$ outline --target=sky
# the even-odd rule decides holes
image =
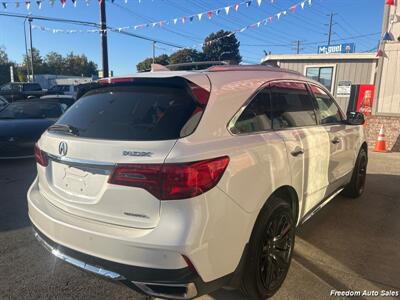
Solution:
[[[238,10],[230,9],[228,16],[223,9],[221,14],[210,19],[205,14],[200,21],[196,17],[191,23],[188,18],[184,25],[181,18],[238,3],[246,0],[139,0],[116,0],[112,3],[107,0],[106,5],[108,26],[117,27],[133,26],[129,32],[170,43],[177,46],[194,47],[201,51],[201,44],[207,35],[218,30],[236,30],[255,23],[270,16],[275,16],[271,23],[239,32],[235,35],[241,43],[240,50],[244,63],[258,63],[263,56],[264,50],[275,54],[294,53],[294,41],[300,40],[301,53],[316,53],[318,45],[327,45],[329,14],[334,13],[332,43],[340,43],[355,42],[357,52],[374,51],[379,41],[385,0],[313,0],[310,7],[307,2],[303,10],[299,5],[294,13],[289,10],[292,5],[300,3],[302,0],[273,0],[262,0],[260,7],[255,0],[248,6],[240,5]],[[55,33],[33,29],[33,46],[38,49],[43,56],[49,52],[84,54],[101,68],[101,51],[99,34],[87,32],[77,33]],[[123,35],[119,33],[109,32],[108,38],[109,64],[115,75],[130,74],[136,72],[136,64],[145,58],[152,56],[152,42]],[[77,6],[73,6],[72,0],[67,0],[63,9],[60,0],[56,0],[53,7],[45,0],[39,10],[36,0],[32,0],[31,7],[28,11],[23,3],[17,9],[14,3],[9,3],[6,10],[0,4],[0,12],[26,14],[30,12],[34,15],[94,22],[99,22],[99,6],[97,0],[90,0],[89,5],[83,0],[77,0]],[[5,48],[10,59],[20,63],[25,52],[23,19],[0,16],[0,47]],[[78,30],[87,30],[92,28],[83,26],[35,20],[32,24],[53,29]],[[134,25],[175,19],[180,19],[174,24],[133,30]],[[177,48],[156,43],[156,55],[169,54],[177,50]],[[276,14],[287,9],[287,14],[277,19]],[[13,2],[18,0],[3,0]]]

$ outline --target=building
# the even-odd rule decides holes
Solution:
[[[350,86],[353,84],[374,84],[378,63],[378,59],[375,53],[340,53],[336,54],[309,54],[269,55],[264,59],[263,63],[273,64],[283,68],[293,70],[303,74],[321,83],[334,95],[342,109],[346,112],[350,94]]]
[[[54,75],[50,74],[38,74],[34,76],[34,80],[35,82],[40,84],[43,89],[48,89],[55,85],[76,85],[93,81],[94,80],[98,78],[75,76]]]
[[[384,126],[388,151],[400,151],[400,4],[395,5],[386,5],[384,13],[382,28],[382,40],[377,53],[349,53],[349,47],[343,51],[338,46],[331,49],[345,53],[315,54],[297,54],[269,55],[265,56],[261,63],[274,65],[299,72],[322,83],[335,97],[343,110],[347,111],[350,95],[350,86],[356,84],[372,84],[375,88],[374,98],[371,115],[367,119],[366,131],[370,148],[374,146],[380,127]],[[329,52],[325,47],[324,52]]]

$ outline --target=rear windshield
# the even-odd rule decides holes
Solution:
[[[12,102],[0,112],[0,119],[20,119],[43,118],[58,118],[62,113],[62,109],[58,103],[34,102]]]
[[[186,88],[182,87],[150,85],[131,85],[129,86],[113,86],[96,89],[86,94],[69,109],[57,123],[67,125],[75,128],[78,136],[89,138],[120,140],[162,140],[175,139],[192,133],[197,125],[199,112],[198,105],[193,99]]]

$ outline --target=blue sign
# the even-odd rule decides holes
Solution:
[[[341,44],[318,46],[318,54],[322,54],[341,53],[354,53],[355,51],[355,44],[353,43],[344,43],[346,44]]]

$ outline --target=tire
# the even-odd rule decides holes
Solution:
[[[350,182],[345,186],[343,193],[346,197],[356,198],[360,197],[363,193],[365,189],[366,173],[368,161],[367,151],[363,148],[361,148],[357,158]]]
[[[241,289],[243,293],[256,299],[265,299],[275,294],[281,286],[287,274],[290,265],[295,239],[295,223],[291,208],[288,202],[281,198],[276,196],[271,196],[266,205],[261,211],[254,228],[251,236],[242,279],[242,284]]]

